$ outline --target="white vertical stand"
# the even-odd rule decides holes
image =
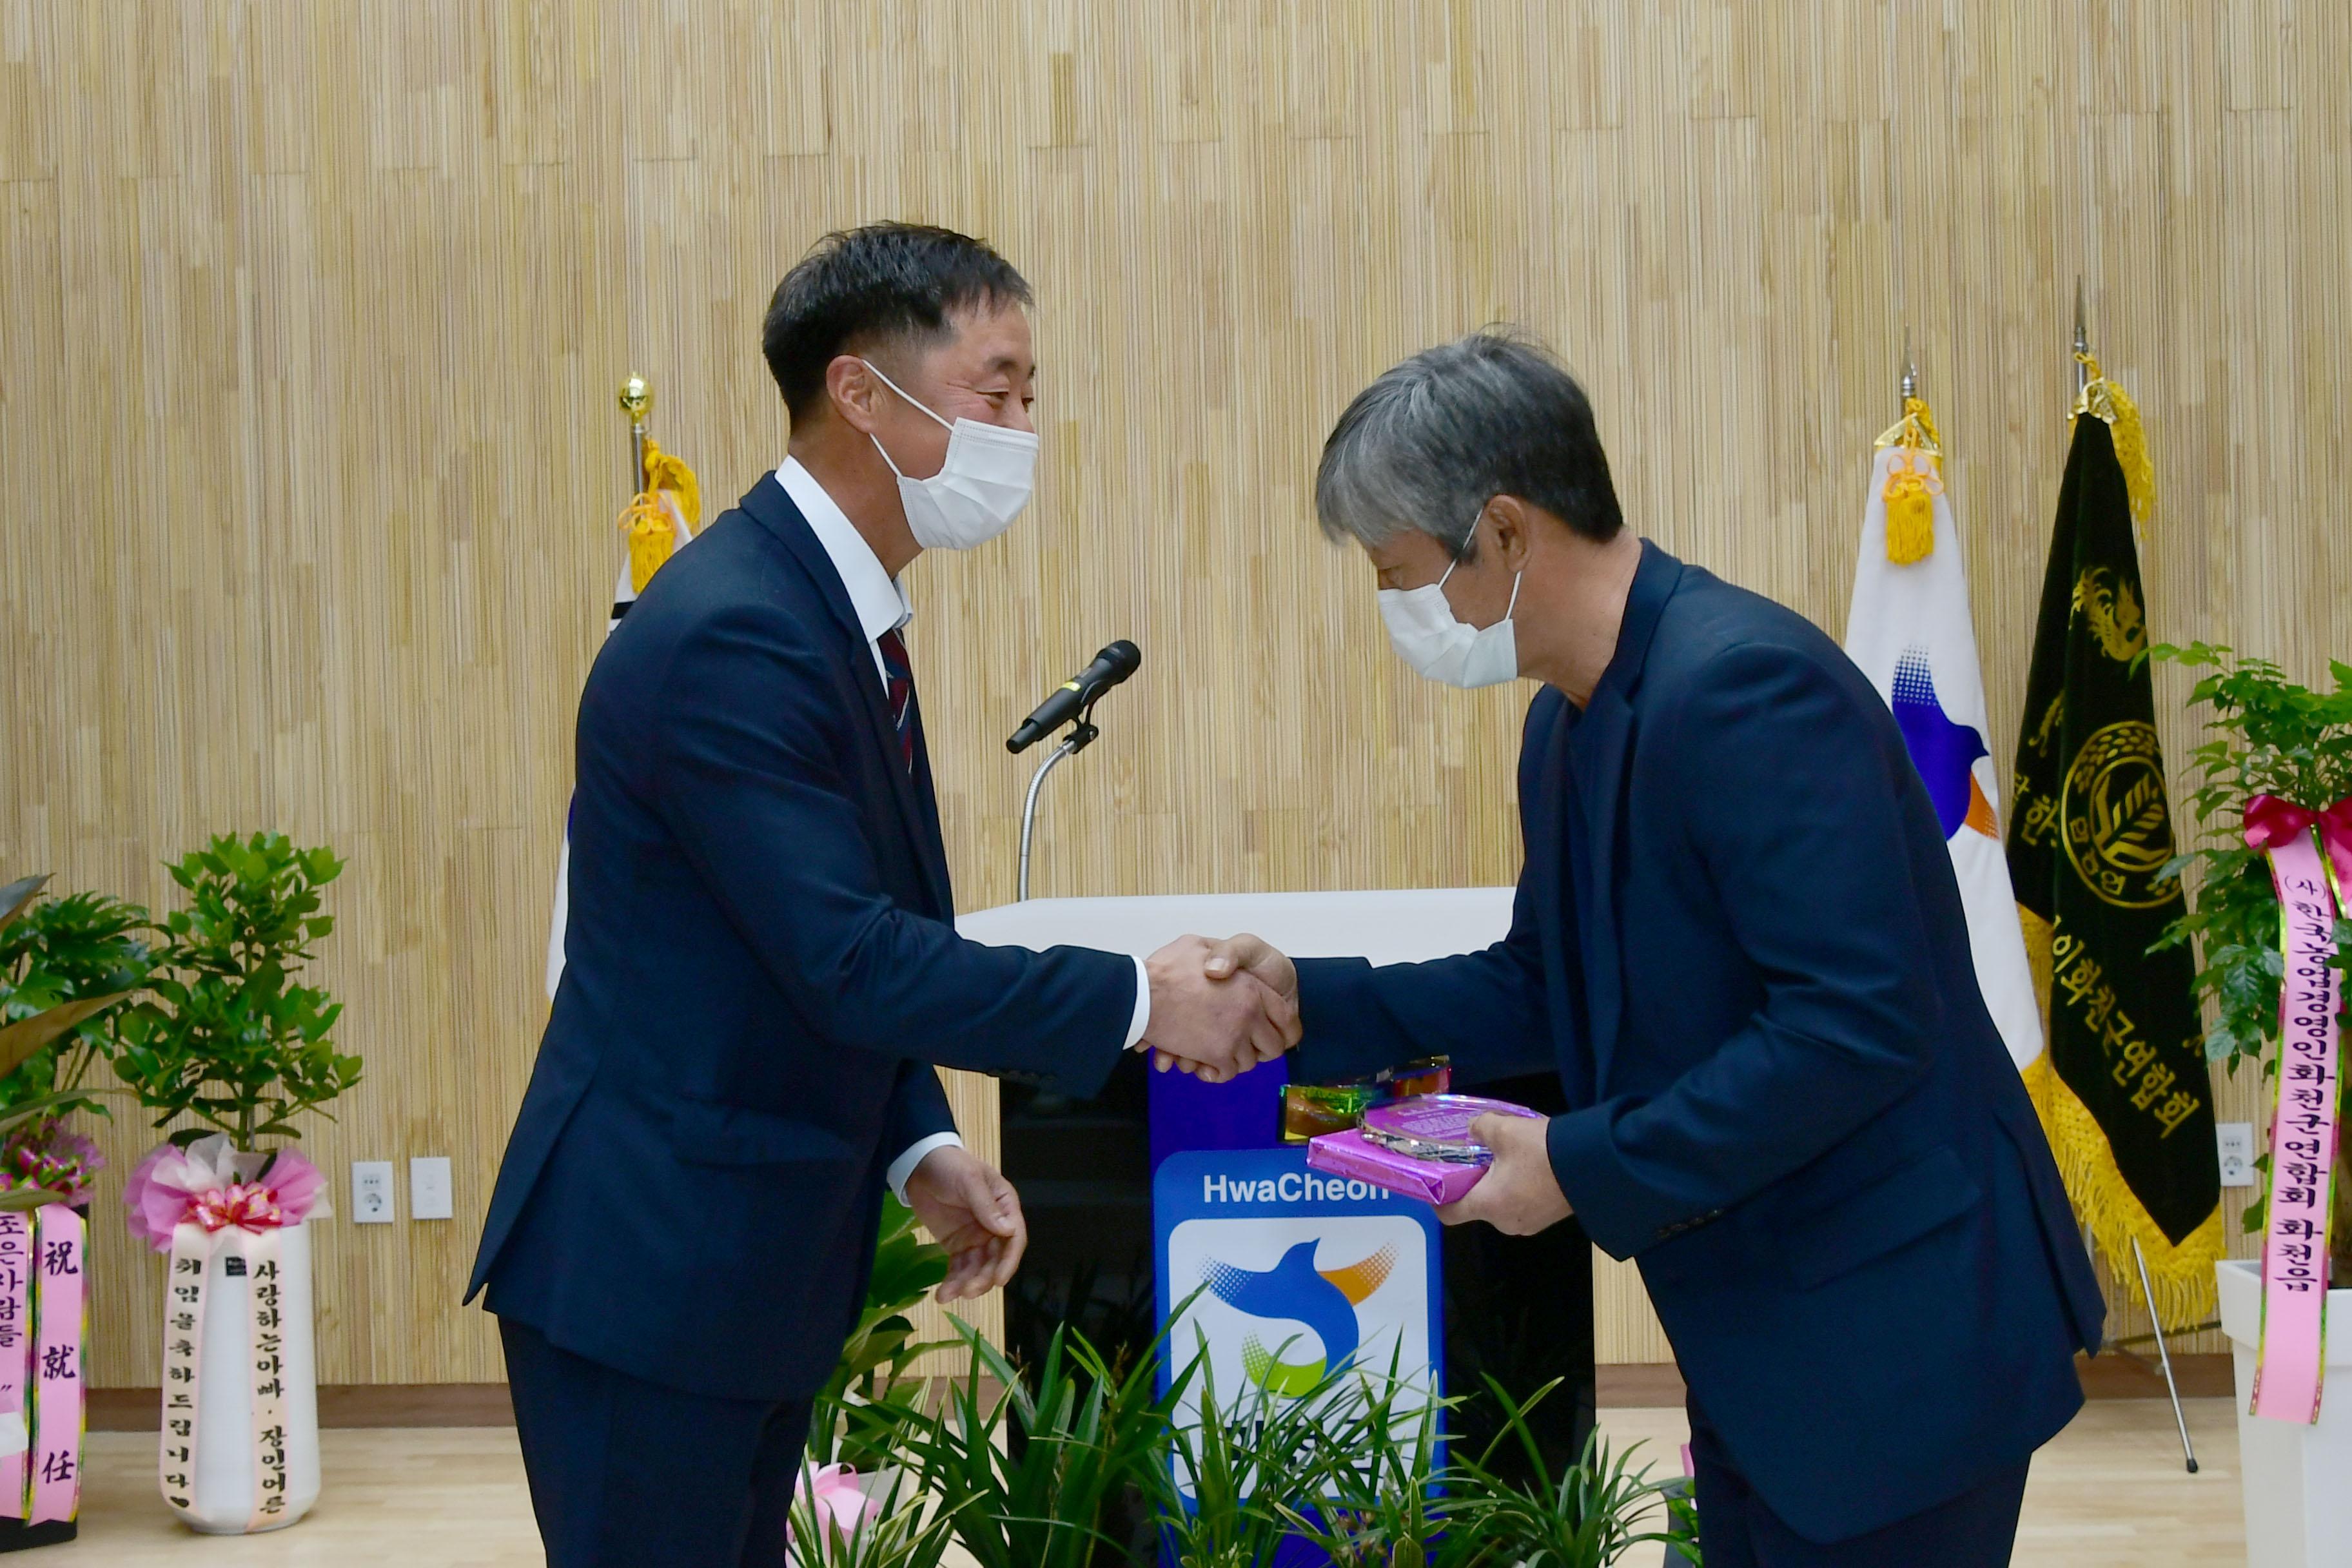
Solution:
[[[211,1258],[206,1280],[206,1304],[199,1352],[199,1391],[192,1508],[185,1521],[199,1534],[248,1533],[257,1494],[247,1337],[249,1277],[226,1271],[231,1254],[224,1250]],[[317,1413],[311,1247],[307,1222],[279,1231],[288,1496],[283,1516],[264,1528],[277,1530],[299,1521],[316,1501],[321,1486]]]
[[[2260,1263],[2253,1260],[2227,1260],[2217,1266],[2221,1323],[2232,1348],[2249,1568],[2352,1568],[2352,1289],[2331,1289],[2326,1306],[2330,1322],[2320,1420],[2311,1426],[2252,1416],[2249,1412],[2262,1321]]]

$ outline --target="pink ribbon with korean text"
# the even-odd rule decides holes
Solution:
[[[26,1446],[0,1458],[0,1516],[36,1524],[74,1520],[79,1509],[84,1419],[83,1347],[86,1325],[86,1226],[81,1215],[63,1204],[48,1204],[35,1211],[0,1214],[0,1417],[14,1414],[26,1426]]]
[[[2246,805],[2246,841],[2267,854],[2281,909],[2284,966],[2281,999],[2282,1047],[2270,1143],[2271,1165],[2267,1230],[2263,1257],[2263,1312],[2251,1415],[2306,1425],[2317,1421],[2322,1394],[2329,1253],[2328,1234],[2340,1079],[2338,1028],[2341,972],[2333,967],[2335,928],[2343,893],[2336,869],[2347,860],[2340,826],[2347,816],[2343,803],[2323,814],[2261,795]]]

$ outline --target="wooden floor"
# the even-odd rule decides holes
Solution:
[[[199,1568],[203,1565],[242,1568],[523,1568],[541,1563],[512,1428],[334,1430],[323,1434],[326,1489],[313,1515],[288,1531],[258,1538],[204,1539],[176,1525],[155,1491],[153,1434],[91,1433],[81,1542],[58,1560],[70,1568]],[[2155,1568],[2184,1563],[2207,1568],[2243,1561],[2235,1426],[2229,1400],[2191,1400],[2190,1421],[2203,1468],[2196,1478],[2185,1474],[2167,1404],[2146,1400],[2095,1402],[2034,1463],[2016,1563],[2034,1568]],[[1604,1427],[1617,1444],[1646,1439],[1644,1453],[1676,1469],[1685,1430],[1679,1410],[1620,1409],[1603,1412]]]
[[[2019,1568],[2219,1568],[2245,1562],[2234,1402],[2223,1397],[2184,1401],[2200,1472],[2187,1474],[2168,1401],[2149,1399],[2095,1400],[2033,1460],[2013,1563]],[[1689,1432],[1680,1409],[1603,1409],[1602,1427],[1613,1444],[1643,1440],[1643,1455],[1662,1460],[1661,1473],[1680,1468],[1679,1450]],[[1626,1561],[1626,1568],[1654,1568],[1664,1552],[1653,1546]]]

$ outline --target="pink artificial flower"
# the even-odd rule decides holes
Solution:
[[[799,1540],[797,1522],[794,1527],[795,1562],[813,1564],[827,1563],[835,1542],[853,1539],[881,1512],[880,1505],[863,1490],[857,1471],[845,1464],[835,1464],[803,1472],[803,1488],[823,1541],[812,1551],[808,1542]]]
[[[168,1144],[151,1152],[130,1174],[124,1195],[130,1231],[159,1252],[170,1252],[173,1232],[182,1224],[197,1223],[209,1233],[234,1226],[255,1232],[304,1222],[326,1185],[324,1174],[297,1149],[283,1149],[271,1155],[234,1152],[226,1135],[214,1133],[183,1149]]]
[[[95,1142],[53,1121],[30,1128],[8,1141],[0,1165],[0,1191],[34,1187],[58,1194],[58,1201],[71,1207],[87,1202],[94,1176],[106,1163]]]

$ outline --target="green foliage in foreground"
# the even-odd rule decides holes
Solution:
[[[830,1551],[803,1551],[812,1568],[936,1568],[952,1541],[984,1568],[1102,1568],[1154,1563],[1163,1540],[1181,1568],[1269,1568],[1286,1538],[1309,1540],[1347,1568],[1605,1568],[1640,1543],[1671,1539],[1696,1562],[1689,1506],[1594,1437],[1580,1462],[1555,1478],[1546,1467],[1528,1414],[1557,1384],[1519,1404],[1492,1386],[1505,1416],[1500,1436],[1480,1454],[1439,1461],[1442,1425],[1456,1401],[1426,1402],[1393,1372],[1343,1368],[1296,1400],[1259,1391],[1223,1399],[1197,1352],[1160,1387],[1165,1339],[1125,1364],[1109,1363],[1076,1331],[1057,1331],[1034,1371],[1016,1367],[973,1330],[957,1324],[970,1369],[929,1399],[922,1379],[842,1381],[819,1404],[811,1452],[830,1458],[852,1453],[880,1472],[881,1518],[856,1538],[825,1531],[804,1508],[800,1541],[831,1540]],[[1506,1443],[1525,1448],[1532,1479],[1505,1479],[1495,1460]],[[1197,1381],[1202,1420],[1179,1430],[1171,1417]],[[867,1320],[902,1319],[912,1299],[869,1300]],[[901,1288],[919,1271],[899,1268]]]

